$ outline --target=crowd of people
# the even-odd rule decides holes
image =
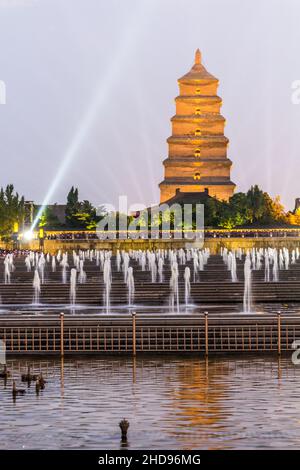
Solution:
[[[204,230],[204,238],[240,238],[283,237],[291,237],[300,236],[300,231],[276,230],[277,229],[261,230],[255,230],[225,231],[221,230],[219,231],[206,229],[208,230]],[[95,232],[70,232],[50,233],[46,235],[46,239],[51,240],[89,240],[107,238],[105,234],[101,237]],[[162,236],[162,232],[160,231],[156,234],[149,232],[149,234],[136,232],[136,234],[128,233],[127,238],[167,238]],[[170,239],[177,238],[171,230],[169,237]],[[115,238],[124,238],[124,234],[119,237],[117,233]],[[188,233],[189,237],[194,233]]]
[[[259,231],[251,230],[252,231],[247,230],[235,231],[236,230],[228,231],[219,231],[214,230],[210,231],[205,229],[205,238],[258,238],[265,237],[263,238],[272,237],[294,237],[300,236],[300,230],[298,231],[290,230],[292,231],[274,230],[260,230]]]
[[[175,234],[175,233],[171,231],[168,236],[160,231],[156,232],[146,231],[140,232],[124,233],[118,234],[117,232],[109,235],[104,232],[100,235],[95,231],[88,232],[86,231],[64,231],[60,232],[45,232],[43,238],[39,240],[44,243],[44,240],[79,241],[91,240],[120,239],[168,239],[166,238],[172,239],[176,238],[179,239],[181,234],[183,238],[191,239],[197,235],[193,232],[183,233],[179,232]],[[233,230],[229,231],[219,230],[221,231],[205,229],[204,234],[203,238],[257,238],[296,237],[300,236],[300,231],[294,230],[267,229],[265,230]],[[16,253],[27,254],[26,251],[18,250],[18,244],[15,248]],[[6,250],[0,250],[0,256],[2,257],[9,252]]]
[[[13,254],[14,257],[16,257],[26,256],[31,252],[35,250],[30,250],[14,249],[10,250],[6,249],[0,249],[0,258],[4,258],[9,254]]]
[[[82,231],[84,232],[66,232],[52,233],[46,234],[46,239],[49,240],[79,240],[92,239],[96,239],[98,238],[96,232],[86,232]]]

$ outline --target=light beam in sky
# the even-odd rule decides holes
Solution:
[[[122,38],[120,47],[116,56],[112,58],[112,63],[104,78],[100,83],[95,95],[92,100],[83,117],[78,128],[75,133],[73,138],[63,157],[62,162],[48,190],[33,222],[30,231],[34,230],[45,208],[50,202],[65,174],[73,161],[81,146],[87,137],[92,126],[95,120],[99,115],[99,111],[101,106],[107,98],[114,82],[120,78],[120,70],[125,63],[128,56],[133,50],[137,42],[137,38],[144,30],[149,19],[149,15],[152,11],[157,2],[153,0],[139,3],[126,31],[126,36]]]

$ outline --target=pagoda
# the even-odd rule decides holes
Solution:
[[[160,184],[160,203],[165,202],[172,198],[179,193],[199,193],[208,192],[209,196],[226,201],[233,195],[235,185],[230,179],[231,160],[227,158],[227,148],[229,140],[224,136],[225,119],[220,113],[222,102],[221,98],[217,96],[218,80],[206,70],[202,63],[200,50],[198,48],[195,54],[195,63],[189,72],[178,80],[180,94],[176,98],[176,115],[171,118],[172,128],[172,136],[167,139],[168,147],[168,158],[164,160],[164,179]]]

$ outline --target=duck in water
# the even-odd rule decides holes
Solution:
[[[26,392],[26,390],[24,389],[18,389],[17,390],[15,381],[13,381],[13,385],[12,392],[13,398],[16,398],[16,396],[21,396],[25,394]]]
[[[38,377],[37,375],[34,375],[30,373],[30,366],[28,366],[27,374],[22,374],[21,377],[22,382],[27,382],[36,381]]]
[[[41,373],[38,380],[39,382],[39,383],[41,390],[45,389],[45,384],[47,383],[42,374],[43,373]]]
[[[36,383],[36,391],[37,395],[38,395],[40,391],[45,389],[45,384],[46,382],[43,377],[42,374],[37,378]]]
[[[0,378],[2,378],[6,379],[10,376],[10,372],[7,370],[7,366],[5,364],[3,369],[0,373]]]

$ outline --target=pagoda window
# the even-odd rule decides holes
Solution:
[[[193,179],[196,180],[200,180],[200,173],[198,172],[197,171],[194,175]]]
[[[201,113],[200,108],[196,108],[195,113],[196,115],[200,115]]]
[[[200,149],[197,148],[194,153],[194,156],[198,158],[201,156],[201,152]]]
[[[196,89],[196,94],[199,94],[197,95],[201,94],[201,89],[199,88]]]
[[[201,130],[200,129],[196,129],[195,132],[195,136],[200,136],[201,134]]]

